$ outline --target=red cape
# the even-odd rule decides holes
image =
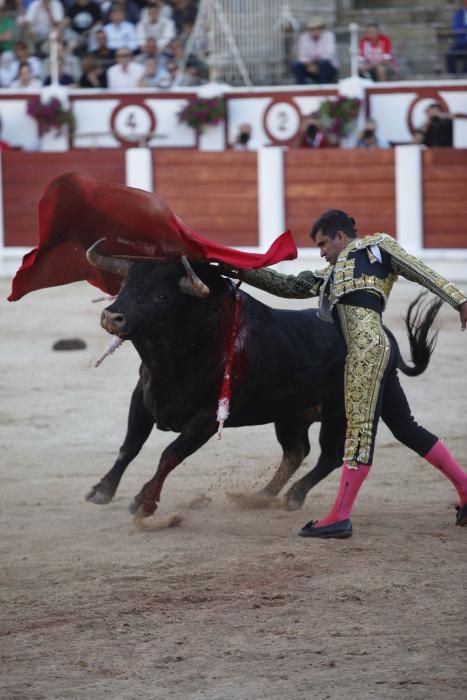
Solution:
[[[113,183],[97,181],[75,173],[67,173],[54,179],[48,186],[39,204],[39,245],[24,256],[23,261],[13,280],[12,291],[8,299],[13,302],[33,290],[85,280],[110,294],[118,294],[122,279],[111,273],[101,271],[89,264],[86,258],[86,250],[100,238],[107,238],[98,251],[108,255],[140,255],[164,259],[177,258],[185,254],[192,260],[219,261],[235,267],[252,268],[264,267],[297,256],[297,250],[290,231],[278,237],[265,254],[248,254],[214,243],[202,237],[183,223],[162,199],[144,191]]]

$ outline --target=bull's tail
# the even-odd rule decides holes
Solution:
[[[435,326],[435,321],[443,302],[437,298],[428,303],[423,303],[426,292],[422,292],[409,306],[405,317],[405,321],[410,347],[412,366],[408,365],[402,357],[396,341],[394,345],[397,353],[397,367],[405,374],[409,376],[417,376],[424,372],[428,365],[436,344],[439,328]],[[394,336],[389,333],[394,341]]]

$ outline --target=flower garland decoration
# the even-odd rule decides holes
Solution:
[[[196,97],[188,102],[188,103],[178,114],[178,122],[185,123],[192,128],[199,134],[203,133],[206,126],[218,124],[225,119],[225,103],[223,97],[207,98]]]
[[[341,139],[350,134],[354,127],[354,124],[358,116],[360,107],[360,100],[357,98],[350,98],[342,96],[326,100],[321,103],[318,109],[311,116],[318,121],[321,129],[326,134],[326,140],[332,145],[338,145]]]
[[[58,135],[61,131],[63,126],[67,125],[73,131],[75,124],[75,120],[73,112],[69,109],[65,109],[59,99],[55,97],[51,97],[47,103],[42,103],[40,96],[36,95],[29,98],[27,102],[27,114],[35,119],[38,125],[38,130],[39,136],[43,136],[47,132],[55,129]]]

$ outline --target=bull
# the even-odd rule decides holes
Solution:
[[[88,260],[98,268],[124,276],[121,289],[114,302],[103,311],[100,324],[109,333],[132,342],[141,359],[139,378],[131,398],[127,432],[114,465],[92,489],[86,498],[97,505],[111,502],[127,466],[138,454],[154,427],[180,434],[162,452],[155,474],[143,487],[130,504],[130,511],[140,517],[151,516],[157,508],[165,479],[174,468],[208,441],[218,430],[217,407],[232,335],[233,318],[239,318],[230,377],[232,390],[229,414],[225,422],[225,427],[241,427],[272,423],[283,452],[282,460],[272,478],[259,493],[265,501],[278,495],[310,451],[308,431],[313,421],[321,421],[319,436],[320,455],[314,468],[290,487],[284,499],[289,510],[301,507],[309,490],[334,469],[342,465],[345,428],[343,388],[344,345],[333,324],[321,320],[316,309],[298,311],[273,309],[238,289],[213,266],[203,263],[188,263],[117,259],[97,253],[98,242],[88,250]],[[418,298],[409,306],[406,321],[412,358],[411,366],[402,359],[394,336],[387,331],[398,356],[398,366],[405,374],[414,376],[422,373],[428,365],[436,337],[431,328],[442,302],[435,301],[422,311]]]

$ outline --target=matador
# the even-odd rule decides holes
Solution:
[[[319,296],[319,313],[322,318],[335,323],[345,342],[347,352],[344,375],[346,428],[343,468],[337,497],[329,513],[318,521],[310,521],[299,531],[301,536],[319,538],[346,538],[352,535],[351,511],[359,490],[372,465],[377,426],[381,416],[396,438],[421,456],[446,476],[456,488],[460,503],[457,507],[456,525],[467,526],[467,475],[442,441],[415,421],[397,374],[397,359],[382,325],[382,314],[394,283],[399,275],[420,284],[459,311],[462,331],[467,325],[467,295],[415,257],[409,254],[390,236],[382,232],[359,239],[354,219],[341,210],[328,210],[314,224],[310,234],[329,266],[319,271],[304,271],[296,275],[285,275],[269,269],[250,270],[221,268],[223,272],[269,293],[288,298],[305,298]]]

